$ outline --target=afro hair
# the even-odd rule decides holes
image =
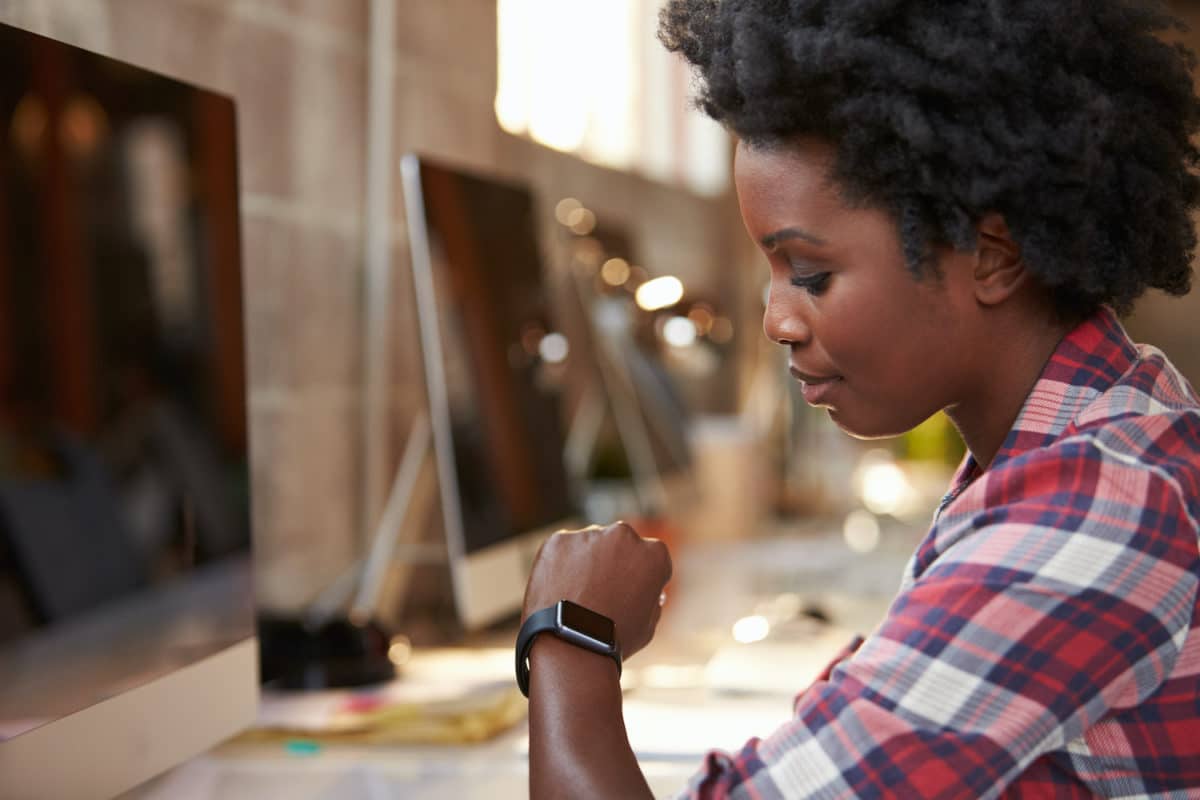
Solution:
[[[1200,108],[1191,79],[1193,55],[1160,35],[1183,26],[1153,3],[1118,0],[669,0],[660,13],[659,38],[669,50],[680,53],[695,69],[698,106],[752,147],[770,147],[801,137],[820,137],[837,146],[833,177],[849,202],[886,208],[895,219],[910,269],[919,277],[938,245],[973,248],[977,222],[988,212],[1002,213],[1031,270],[1051,292],[1060,314],[1077,318],[1106,303],[1124,314],[1148,287],[1179,296],[1190,290],[1191,260],[1196,238],[1190,214],[1200,197],[1196,170],[1200,155],[1191,140],[1200,119]]]

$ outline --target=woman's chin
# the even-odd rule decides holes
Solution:
[[[904,425],[893,420],[873,419],[864,419],[858,418],[842,409],[828,407],[826,410],[830,418],[838,428],[851,437],[862,440],[873,440],[898,437],[912,429],[915,425]]]

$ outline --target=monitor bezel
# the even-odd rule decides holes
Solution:
[[[0,743],[0,775],[4,776],[5,794],[30,800],[59,800],[113,796],[130,789],[198,755],[254,722],[259,700],[257,638],[251,636],[202,659],[68,715],[53,720]]]
[[[253,538],[244,557],[235,563],[228,555],[220,562],[244,588],[238,598],[245,601],[247,635],[236,635],[202,656],[132,685],[115,687],[111,695],[64,714],[49,717],[0,741],[0,796],[52,800],[114,796],[126,792],[191,759],[250,726],[257,716],[259,700],[259,646],[252,615],[253,591],[249,575]],[[237,104],[230,95],[10,24],[0,22],[0,26],[60,48],[104,60],[192,88],[230,107],[235,175],[232,216],[239,223],[236,229],[238,288],[242,299],[240,315],[243,376],[246,369],[246,280],[242,254],[241,199],[237,190]],[[253,444],[246,441],[246,463],[253,463]],[[56,665],[44,665],[51,672]]]
[[[468,553],[463,525],[440,328],[439,300],[435,286],[432,254],[428,237],[421,167],[428,159],[415,153],[408,153],[401,157],[401,174],[422,353],[451,583],[458,620],[466,630],[477,630],[520,611],[530,568],[542,543],[555,531],[577,526],[579,520],[568,517]]]

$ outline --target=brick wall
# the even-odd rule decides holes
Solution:
[[[287,608],[303,604],[337,575],[361,550],[363,311],[368,0],[0,0],[0,20],[230,94],[238,101],[244,262],[246,276],[255,529],[260,566],[258,590],[263,605]],[[494,0],[396,0],[393,152],[419,151],[531,182],[547,204],[567,194],[582,198],[603,218],[629,226],[647,263],[726,296],[746,319],[739,329],[739,364],[750,366],[759,352],[756,295],[764,275],[758,256],[742,234],[732,197],[708,201],[637,177],[603,170],[501,133],[492,114],[496,57]],[[393,381],[389,419],[390,463],[398,457],[409,418],[424,402],[399,182],[396,174],[392,229],[394,329],[389,344]],[[1129,324],[1136,337],[1161,344],[1195,382],[1200,382],[1199,290],[1183,300],[1148,295]],[[717,382],[712,407],[729,405],[744,377]],[[1196,6],[1176,2],[1181,13],[1200,31]]]
[[[238,103],[244,263],[247,299],[254,512],[260,603],[279,609],[300,606],[331,581],[361,550],[363,308],[368,32],[368,0],[0,0],[0,20],[232,95]],[[414,150],[530,181],[548,205],[568,193],[585,201],[602,217],[629,225],[655,271],[679,274],[724,292],[735,285],[723,266],[736,217],[730,198],[706,200],[632,176],[603,170],[501,133],[493,113],[496,61],[494,0],[396,0],[393,154]],[[394,384],[390,393],[391,461],[398,457],[411,414],[425,403],[397,169],[392,226],[394,329],[388,346]]]

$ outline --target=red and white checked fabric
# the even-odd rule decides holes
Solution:
[[[968,454],[903,578],[900,591],[878,629],[796,698],[795,718],[764,740],[752,739],[738,754],[711,753],[681,798],[789,798],[1200,797],[1200,400],[1158,349],[1132,344],[1113,313],[1106,308],[1069,334],[1057,347],[990,469],[981,472]]]

